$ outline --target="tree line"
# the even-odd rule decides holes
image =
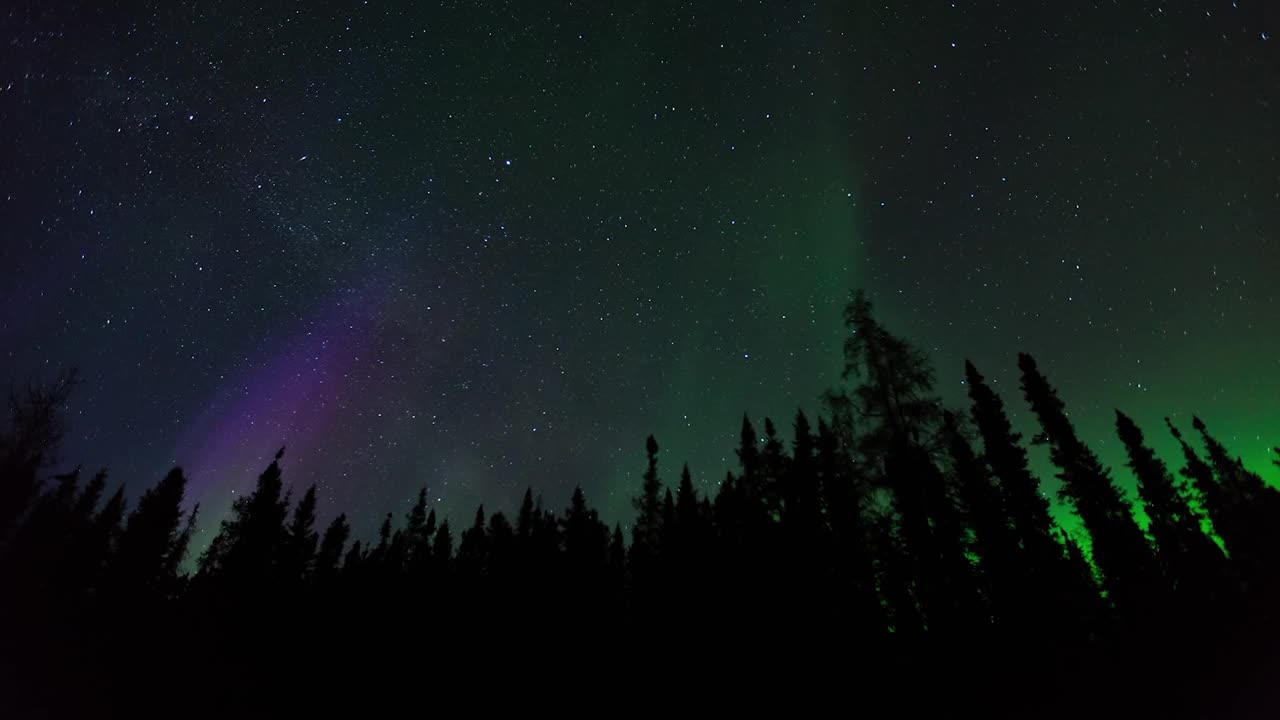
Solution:
[[[432,508],[425,488],[402,518],[388,512],[375,539],[354,539],[345,513],[318,527],[316,488],[285,484],[283,448],[262,472],[252,493],[237,499],[189,574],[181,571],[200,513],[184,503],[187,477],[176,467],[131,505],[105,472],[55,471],[74,374],[15,392],[0,443],[0,575],[4,673],[26,710],[136,714],[138,710],[184,702],[192,675],[224,688],[203,712],[217,714],[290,701],[290,682],[333,688],[409,688],[428,667],[440,677],[461,670],[459,657],[510,664],[514,645],[524,667],[545,659],[612,657],[618,668],[680,662],[684,652],[769,666],[774,683],[790,669],[818,666],[863,689],[860,706],[924,707],[947,714],[1118,712],[1125,705],[1166,714],[1228,714],[1264,702],[1269,668],[1280,588],[1280,496],[1195,417],[1188,428],[1163,420],[1182,452],[1171,464],[1156,454],[1136,420],[1117,410],[1114,423],[1138,491],[1135,502],[1079,435],[1053,385],[1032,356],[1018,355],[1022,395],[1040,429],[1030,442],[1047,446],[1066,510],[1080,520],[1078,537],[1059,525],[1002,399],[971,362],[964,366],[969,407],[949,410],[935,394],[933,372],[926,354],[879,323],[865,294],[857,292],[845,308],[844,382],[823,396],[823,413],[813,420],[800,410],[787,429],[742,418],[737,465],[710,494],[697,491],[687,464],[675,479],[664,476],[653,436],[629,528],[607,526],[579,488],[558,512],[528,489],[514,518],[479,507],[470,522],[454,528]],[[147,675],[146,692],[121,696],[113,691],[138,674]],[[201,643],[171,663],[185,637]],[[401,654],[407,662],[364,664]],[[548,644],[534,628],[553,629]]]

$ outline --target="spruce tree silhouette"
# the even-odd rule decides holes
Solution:
[[[784,444],[778,435],[776,427],[771,419],[766,417],[764,421],[764,445],[759,458],[759,463],[754,484],[756,496],[763,507],[766,519],[774,523],[780,521],[782,515],[783,495],[783,481],[789,462],[786,456]]]
[[[1016,632],[1024,632],[1036,622],[1027,614],[1033,611],[1035,603],[1043,599],[1026,593],[1031,589],[1018,541],[1001,490],[979,460],[961,429],[956,415],[948,410],[943,415],[941,438],[946,446],[962,512],[972,533],[971,549],[977,556],[983,590],[996,623]]]
[[[285,522],[288,512],[288,500],[283,495],[282,474],[279,463],[285,451],[282,447],[258,479],[254,490],[250,495],[239,498],[232,504],[230,517],[224,520],[201,561],[201,572],[207,575],[225,575],[221,586],[233,596],[244,598],[255,592],[276,586],[280,579],[276,572],[280,565],[287,536]]]
[[[816,461],[826,529],[829,540],[828,555],[820,564],[831,569],[834,588],[831,594],[832,603],[828,610],[828,622],[835,626],[835,636],[853,635],[865,641],[870,639],[879,640],[887,627],[884,609],[876,590],[875,565],[868,538],[869,532],[864,505],[864,483],[855,483],[855,466],[831,425],[819,417],[816,444]]]
[[[1050,448],[1050,459],[1059,469],[1063,497],[1070,501],[1092,539],[1093,558],[1102,576],[1104,588],[1127,621],[1137,624],[1151,608],[1161,588],[1153,552],[1121,491],[1096,456],[1078,437],[1061,401],[1030,355],[1021,352],[1018,360],[1025,397],[1038,419]]]
[[[429,511],[427,490],[424,486],[419,491],[414,504],[406,515],[403,531],[406,550],[406,566],[412,574],[416,574],[423,565],[423,561],[429,556],[429,547],[435,523],[434,510]]]
[[[321,541],[315,564],[315,576],[318,581],[324,583],[330,583],[335,578],[345,545],[350,535],[350,527],[347,521],[345,513],[340,513],[327,527]]]
[[[518,514],[516,531],[518,537],[526,541],[531,539],[537,519],[536,511],[533,497],[532,488],[527,488],[522,500]]]
[[[316,487],[313,483],[306,491],[294,510],[292,520],[287,529],[284,544],[284,558],[281,570],[282,577],[287,582],[299,584],[307,581],[313,572],[318,539],[318,535],[314,528],[317,501],[316,494]]]
[[[659,552],[660,557],[664,555],[673,556],[676,551],[674,537],[677,530],[674,496],[670,488],[665,488],[659,523],[660,527]]]
[[[409,556],[407,570],[413,584],[420,589],[428,580],[433,567],[433,557],[431,545],[437,529],[437,517],[434,509],[429,510],[420,525],[418,505],[425,502],[425,492],[420,492],[418,503],[411,511],[407,520],[406,534],[409,539]]]
[[[124,514],[124,501],[123,488],[118,489],[99,511],[98,507],[106,485],[107,471],[103,469],[97,472],[81,493],[77,500],[72,520],[70,553],[63,573],[61,594],[87,596],[100,586],[103,571],[117,540]]]
[[[600,522],[597,511],[590,508],[580,487],[576,487],[562,519],[564,562],[562,588],[565,600],[563,609],[568,611],[568,619],[574,617],[596,623],[601,622],[604,609],[602,605],[608,598],[608,570],[610,559],[610,536],[607,526]]]
[[[1077,636],[1087,631],[1087,627],[1099,613],[1099,599],[1092,580],[1082,583],[1080,579],[1093,577],[1081,559],[1075,560],[1056,539],[1058,529],[1050,513],[1050,504],[1042,493],[1039,480],[1031,473],[1026,452],[1020,442],[1021,436],[1013,430],[1002,400],[989,386],[971,361],[965,361],[966,386],[972,405],[972,418],[983,443],[982,458],[998,481],[1001,497],[1018,543],[1021,561],[1027,576],[1025,588],[1029,604],[1023,611],[1034,616],[1037,607],[1044,607],[1048,613],[1065,619],[1049,628],[1061,635]]]
[[[1211,434],[1202,419],[1193,416],[1193,427],[1200,435],[1207,451],[1216,487],[1211,496],[1220,505],[1219,512],[1223,517],[1223,530],[1219,530],[1233,559],[1233,565],[1249,585],[1248,590],[1259,612],[1271,616],[1266,609],[1274,598],[1280,598],[1280,571],[1275,562],[1280,553],[1280,492],[1266,484],[1260,476],[1246,468],[1240,458],[1232,458],[1226,447]]]
[[[791,462],[785,477],[785,486],[783,490],[782,521],[789,542],[801,553],[811,552],[820,540],[821,510],[818,487],[817,469],[815,465],[815,441],[808,419],[801,409],[797,413],[794,423],[794,436]],[[816,571],[815,567],[806,572]]]
[[[1166,583],[1179,595],[1178,602],[1184,611],[1207,613],[1209,605],[1223,584],[1225,559],[1220,550],[1202,530],[1200,517],[1195,513],[1183,492],[1175,483],[1165,464],[1145,442],[1143,433],[1130,417],[1116,409],[1117,433],[1125,447],[1129,466],[1137,480],[1138,492],[1150,521],[1148,530],[1156,544],[1162,572],[1166,575]]]
[[[599,521],[597,511],[588,507],[581,487],[575,487],[570,503],[561,522],[564,536],[564,551],[570,574],[588,578],[598,578],[606,563],[609,539],[608,529]]]
[[[390,574],[386,571],[391,567],[390,554],[392,544],[393,524],[394,514],[389,512],[384,517],[383,523],[379,526],[378,543],[368,554],[367,563],[380,580]]]
[[[181,469],[174,468],[156,485],[143,493],[120,535],[113,565],[113,591],[135,597],[157,598],[167,596],[176,590],[177,576],[176,571],[186,552],[185,532],[179,528],[183,516],[182,505],[187,481]],[[188,525],[194,521],[194,510],[189,517]]]
[[[1182,451],[1185,464],[1178,473],[1189,482],[1189,488],[1197,502],[1207,515],[1214,532],[1222,538],[1233,556],[1247,543],[1236,535],[1240,527],[1231,522],[1231,509],[1228,504],[1226,492],[1218,483],[1211,467],[1202,460],[1196,452],[1187,442],[1180,431],[1169,418],[1165,416],[1164,421],[1171,434],[1178,442]]]
[[[365,562],[366,554],[362,546],[362,541],[357,540],[352,545],[344,557],[342,568],[344,574],[350,577],[358,578],[362,573],[364,562]]]
[[[455,565],[461,580],[474,582],[486,572],[488,553],[487,535],[485,529],[485,514],[483,504],[477,508],[474,522],[470,528],[461,534]]]
[[[435,572],[439,575],[445,575],[451,570],[453,558],[453,540],[447,518],[439,526],[433,538],[432,545],[432,554],[435,565]]]
[[[611,606],[616,608],[622,605],[626,583],[627,561],[627,548],[621,524],[616,524],[611,536],[609,547],[609,575],[608,580]]]
[[[632,527],[631,568],[635,581],[641,585],[652,580],[663,530],[662,484],[659,478],[657,466],[658,444],[651,434],[646,440],[647,466],[643,476],[641,494],[632,501],[637,516]]]

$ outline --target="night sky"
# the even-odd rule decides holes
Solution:
[[[1280,441],[1280,16],[1275,0],[933,3],[633,2],[390,3],[110,3],[15,0],[0,15],[0,372],[6,382],[79,364],[86,380],[73,402],[66,461],[107,467],[134,492],[182,464],[209,529],[283,444],[287,481],[320,486],[322,518],[344,508],[367,537],[389,509],[401,514],[422,484],[457,525],[479,504],[511,512],[528,484],[559,509],[579,483],[609,522],[628,520],[648,432],[658,436],[667,479],[685,458],[708,489],[732,466],[741,414],[776,417],[787,436],[796,407],[817,411],[819,392],[839,381],[842,305],[852,287],[867,287],[887,325],[931,351],[943,397],[959,402],[964,356],[995,381],[1023,428],[1029,417],[1017,388],[1015,352],[1030,351],[1061,392],[1086,440],[1117,466],[1112,407],[1128,411],[1165,450],[1164,414],[1187,426],[1193,411],[1252,466],[1277,480],[1266,449]]]

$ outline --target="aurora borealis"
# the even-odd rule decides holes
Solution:
[[[18,380],[72,363],[85,370],[65,455],[133,487],[154,483],[175,463],[188,469],[191,496],[216,520],[283,444],[288,482],[320,485],[322,513],[344,508],[365,536],[389,509],[401,513],[424,483],[444,513],[463,517],[479,503],[510,511],[530,484],[558,508],[578,483],[610,522],[625,520],[644,465],[643,437],[657,435],[668,479],[688,460],[699,483],[713,485],[731,465],[741,413],[775,417],[786,436],[792,414],[839,380],[842,303],[851,287],[867,287],[888,325],[932,352],[943,396],[960,403],[963,357],[971,357],[1026,423],[1013,363],[1017,351],[1034,353],[1103,460],[1120,466],[1112,407],[1129,412],[1173,461],[1160,418],[1184,424],[1197,412],[1246,463],[1275,481],[1268,449],[1280,442],[1280,174],[1277,10],[1264,0],[1166,7],[1151,3],[938,3],[909,8],[877,3],[273,3],[249,10],[237,3],[19,3],[3,9],[0,82],[0,377]]]

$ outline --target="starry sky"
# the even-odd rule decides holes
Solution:
[[[643,465],[643,437],[657,435],[668,479],[685,459],[708,489],[731,467],[741,413],[790,420],[840,378],[841,306],[852,287],[867,287],[887,325],[930,350],[945,399],[962,400],[962,358],[972,357],[1027,427],[1014,367],[1016,351],[1031,351],[1064,397],[1083,435],[1109,463],[1120,464],[1112,407],[1131,413],[1163,450],[1162,415],[1187,425],[1193,411],[1250,464],[1277,480],[1266,449],[1280,441],[1280,27],[1280,9],[1270,0],[1194,2],[629,2],[74,2],[14,0],[0,12],[0,377],[19,380],[75,363],[86,379],[72,405],[66,456],[139,489],[181,463],[210,523],[285,444],[287,480],[319,485],[323,516],[344,508],[363,536],[426,485],[440,510],[461,521],[480,503],[510,512],[528,484],[560,508],[578,483],[609,522],[626,520]]]

